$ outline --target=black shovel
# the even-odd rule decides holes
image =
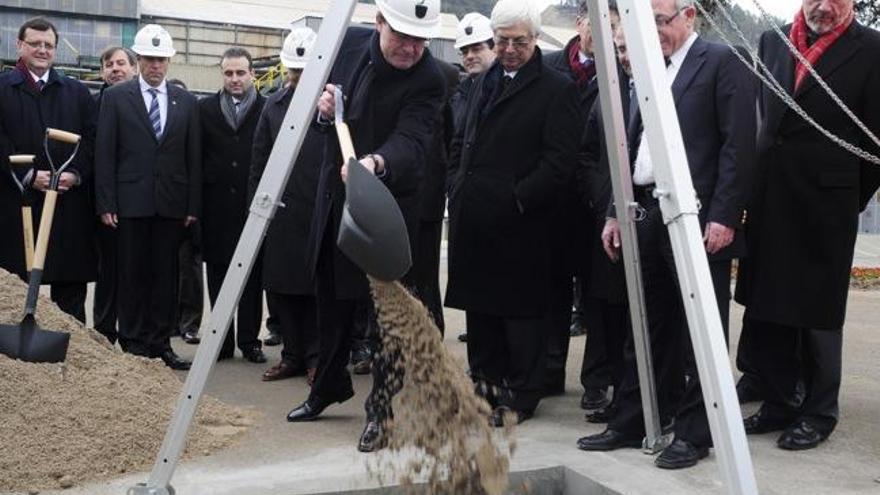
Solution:
[[[344,123],[342,91],[338,87],[335,96],[335,126],[343,157],[347,162],[346,199],[336,244],[344,254],[370,276],[383,281],[394,281],[403,277],[412,265],[411,252],[406,224],[396,200],[384,184],[355,158],[355,152],[348,126]]]
[[[14,359],[30,362],[63,362],[66,357],[70,335],[64,332],[41,329],[37,326],[34,316],[45,263],[47,249],[58,196],[58,187],[61,174],[73,160],[79,148],[80,135],[49,128],[44,138],[44,147],[49,164],[52,171],[49,188],[46,192],[41,217],[32,267],[30,272],[28,290],[25,303],[25,315],[19,325],[0,325],[0,352]],[[50,140],[75,144],[75,148],[65,163],[56,169],[48,149]]]

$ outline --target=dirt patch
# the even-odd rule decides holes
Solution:
[[[385,283],[370,280],[379,323],[383,329],[383,354],[403,356],[397,361],[398,381],[389,380],[389,388],[402,385],[402,390],[393,400],[395,419],[386,426],[390,456],[379,456],[371,471],[385,476],[396,476],[396,481],[406,486],[423,482],[427,483],[427,493],[486,494],[502,494],[508,485],[509,459],[515,449],[512,427],[499,432],[489,426],[491,409],[488,403],[474,393],[473,383],[464,371],[466,367],[452,356],[442,343],[441,335],[422,304],[408,293],[399,283]],[[406,453],[409,460],[402,467],[393,460],[395,453]]]
[[[110,346],[104,337],[61,311],[48,298],[40,297],[36,319],[40,327],[71,333],[67,362],[51,364],[24,363],[0,354],[0,491],[31,491],[69,487],[150,468],[158,451],[182,385],[180,379],[159,361],[128,355]],[[204,397],[189,436],[187,455],[191,457],[209,454],[230,444],[254,423],[257,413],[250,410],[229,406],[209,397]],[[27,287],[16,277],[0,269],[0,324],[17,324],[21,318]]]

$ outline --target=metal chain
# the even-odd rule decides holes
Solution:
[[[735,22],[723,3],[715,0],[716,5],[730,24],[746,48],[754,63],[750,63],[745,57],[733,44],[728,36],[721,29],[718,23],[698,1],[694,4],[736,56],[753,74],[791,109],[813,127],[834,143],[863,160],[880,166],[880,158],[855,145],[848,142],[826,129],[811,117],[793,98],[778,81],[760,57],[755,49]],[[846,106],[818,75],[807,61],[806,67],[832,98],[854,122],[864,132],[880,147],[880,141]],[[758,5],[759,9],[766,20],[772,24],[777,32],[787,43],[790,50],[799,55],[797,51],[766,12]],[[760,72],[755,64],[761,68]]]

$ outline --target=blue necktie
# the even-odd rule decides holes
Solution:
[[[147,89],[150,94],[151,94],[152,98],[149,111],[149,116],[156,138],[159,139],[162,133],[160,109],[158,99],[158,89],[154,88]]]

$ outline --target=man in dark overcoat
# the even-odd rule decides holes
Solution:
[[[17,44],[19,57],[15,69],[0,75],[0,193],[0,228],[4,233],[0,248],[0,267],[22,277],[26,276],[25,255],[21,214],[22,194],[13,180],[8,157],[13,154],[36,154],[35,173],[19,173],[18,178],[24,182],[26,199],[32,204],[35,237],[38,229],[45,190],[49,187],[49,167],[43,144],[46,128],[54,128],[82,135],[82,140],[76,158],[61,176],[58,201],[54,218],[42,281],[51,287],[51,298],[64,311],[85,323],[86,284],[96,278],[95,223],[91,197],[95,124],[96,117],[94,101],[83,84],[56,71],[52,66],[59,40],[56,28],[45,19],[37,18],[26,22],[20,27]],[[73,145],[51,141],[48,149],[57,167],[64,163],[73,151]]]
[[[253,85],[254,77],[251,54],[242,48],[230,48],[223,53],[220,64],[224,85],[219,92],[199,101],[203,166],[202,175],[203,184],[202,253],[207,269],[208,292],[211,304],[215,303],[248,215],[248,184],[255,131],[265,100]],[[231,323],[218,359],[232,358],[236,344],[245,359],[255,363],[264,363],[266,359],[258,336],[262,325],[263,301],[259,262],[252,270],[238,303],[236,323]]]
[[[343,163],[335,132],[327,128],[335,112],[334,95],[335,85],[340,84],[346,96],[345,119],[351,129],[355,150],[361,164],[381,179],[396,199],[405,220],[412,247],[418,224],[419,192],[427,155],[445,92],[443,77],[425,43],[439,27],[439,0],[379,0],[375,30],[349,27],[329,78],[330,83],[319,101],[319,125],[327,132],[310,235],[308,265],[316,280],[320,350],[317,373],[308,399],[289,413],[288,421],[312,421],[330,404],[347,400],[354,395],[351,378],[346,368],[349,357],[349,338],[357,301],[369,298],[368,283],[365,273],[343,254],[336,245],[345,199],[344,179],[348,167]],[[381,426],[390,413],[390,404],[380,400],[385,384],[385,367],[373,365],[374,388],[367,400],[367,423],[359,445],[360,450],[374,450],[381,435]]]
[[[165,80],[170,61],[175,52],[171,37],[162,26],[148,24],[136,34],[132,49],[138,54],[139,77],[131,81],[115,85],[104,92],[99,121],[95,163],[97,210],[105,224],[118,230],[118,287],[126,289],[118,291],[119,342],[125,352],[161,359],[172,369],[189,369],[190,363],[176,355],[170,345],[170,336],[177,333],[175,321],[179,247],[185,228],[195,223],[201,211],[202,163],[198,103],[193,95]]]
[[[783,430],[777,444],[784,449],[801,450],[815,447],[832,433],[839,419],[838,395],[841,382],[842,334],[859,215],[880,185],[880,168],[829,140],[764,86],[760,94],[761,131],[758,142],[759,160],[747,224],[749,257],[742,264],[736,297],[746,308],[739,352],[747,352],[763,386],[764,402],[759,412],[745,420],[747,434]],[[880,34],[854,20],[852,0],[820,2],[805,0],[793,23],[783,31],[849,109],[875,134],[880,133],[880,64]],[[880,157],[880,149],[834,102],[803,65],[796,61],[780,37],[770,30],[761,36],[759,55],[789,94],[818,124],[849,143]],[[803,380],[807,395],[802,402],[792,400],[798,382]]]
[[[308,274],[306,253],[318,179],[318,174],[324,153],[324,134],[310,126],[304,139],[298,156],[281,199],[283,206],[277,209],[264,239],[262,258],[262,285],[266,292],[268,307],[278,320],[280,336],[282,340],[281,361],[263,372],[262,381],[273,381],[307,374],[309,381],[314,379],[318,357],[318,344],[314,282]],[[268,97],[255,132],[250,181],[250,197],[256,191],[303,70],[312,52],[316,34],[309,28],[297,28],[287,35],[280,57],[284,66],[288,68],[288,85]]]
[[[546,346],[551,300],[551,236],[560,196],[572,179],[578,144],[584,127],[577,102],[577,88],[562,74],[545,66],[536,43],[541,18],[532,6],[520,0],[502,0],[493,8],[492,21],[497,62],[486,72],[477,77],[469,96],[464,128],[458,129],[452,145],[453,182],[449,193],[450,215],[449,279],[445,305],[466,311],[468,335],[468,358],[472,377],[494,409],[495,424],[501,426],[504,416],[511,412],[518,422],[530,418],[544,392]]]
[[[699,218],[723,329],[726,333],[730,301],[730,272],[732,259],[743,254],[744,244],[740,229],[747,188],[745,179],[753,162],[755,129],[753,81],[748,70],[727,46],[702,40],[693,29],[697,11],[691,0],[681,9],[679,0],[652,0],[662,53],[667,62],[666,71],[679,120],[693,186],[700,204]],[[646,214],[644,219],[636,223],[660,419],[665,426],[674,420],[675,441],[654,461],[661,468],[680,468],[692,466],[708,454],[711,438],[677,278],[676,265],[667,227],[655,196],[654,166],[641,125],[641,113],[635,110],[630,117],[628,138],[633,171],[634,197]],[[645,431],[633,345],[630,339],[626,344],[626,363],[618,398],[618,407],[604,432],[579,439],[578,446],[584,450],[605,450],[640,446]],[[603,245],[610,256],[617,257],[620,236],[615,219],[609,218],[603,231]]]

